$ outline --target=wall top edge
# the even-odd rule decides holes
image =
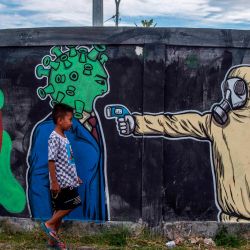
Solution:
[[[82,45],[95,44],[118,45],[132,45],[155,44],[161,44],[179,46],[221,47],[250,48],[250,30],[217,29],[199,28],[150,28],[128,27],[49,27],[47,28],[32,28],[10,29],[4,29],[0,30],[0,47],[16,47],[42,46],[65,45]]]

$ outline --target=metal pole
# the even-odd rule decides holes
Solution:
[[[92,17],[92,22],[93,26],[103,26],[103,0],[93,0]]]
[[[119,10],[119,5],[121,0],[115,0],[116,8],[115,23],[118,28],[119,20],[119,13],[120,15]]]

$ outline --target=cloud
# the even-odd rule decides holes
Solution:
[[[6,6],[5,5],[0,3],[0,10],[6,9],[5,8]]]
[[[201,17],[206,15],[213,11],[217,12],[222,11],[220,7],[209,6],[207,0],[174,0],[176,1],[168,0],[153,0],[155,1],[149,0],[121,0],[120,8],[120,12],[121,16],[153,16],[177,15],[197,17]],[[106,17],[107,16],[115,13],[114,5],[114,0],[106,0],[104,9]],[[114,12],[110,13],[111,9]]]
[[[188,0],[153,0],[121,0],[120,7],[120,12],[121,20],[124,19],[133,18],[136,20],[140,17],[154,18],[155,21],[160,18],[168,20],[172,17],[174,19],[178,18],[181,20],[191,20],[196,21],[196,24],[204,27],[213,25],[216,26],[221,26],[224,24],[233,24],[246,23],[250,22],[250,1],[240,0],[236,1],[230,0]],[[105,18],[110,17],[115,14],[115,0],[105,0],[104,10]],[[166,21],[166,27],[168,24]]]
[[[183,26],[194,25],[193,27],[221,27],[231,25],[246,25],[250,23],[250,1],[240,0],[237,1],[229,0],[155,0],[121,0],[120,7],[121,26],[134,26],[134,23],[140,23],[140,20],[153,18],[160,26],[169,26],[170,23],[175,26],[174,22]],[[65,26],[92,26],[92,0],[45,0],[41,1],[33,0],[0,0],[0,28],[28,27]],[[103,0],[104,6],[104,20],[106,20],[115,14],[115,0]],[[111,20],[105,23],[105,26],[115,26],[114,21]]]
[[[25,0],[21,1],[13,0],[11,4],[15,3],[15,6],[8,6],[6,3],[3,8],[0,7],[1,28],[10,28],[14,26],[18,23],[22,21],[23,23],[22,27],[31,27],[58,26],[91,26],[92,22],[92,1],[84,0],[73,0],[69,1],[65,0],[53,0],[55,1],[47,0],[40,1],[34,0]],[[16,17],[14,19],[13,13]]]

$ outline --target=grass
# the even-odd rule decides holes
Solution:
[[[239,248],[245,245],[246,245],[247,241],[245,239],[238,235],[228,233],[226,227],[222,227],[217,233],[214,240],[217,246],[222,246],[226,247]]]
[[[165,244],[167,240],[166,238],[160,235],[150,233],[146,228],[139,233],[133,235],[127,228],[121,227],[115,227],[117,228],[103,229],[97,233],[92,234],[84,233],[73,236],[65,233],[61,233],[62,238],[67,242],[70,249],[83,249],[83,246],[88,246],[93,248],[91,249],[100,249],[104,250],[108,249],[113,250],[119,249],[124,250],[166,250]],[[0,249],[22,250],[30,249],[34,249],[38,250],[42,249],[46,249],[47,236],[38,228],[37,228],[31,232],[21,232],[13,231],[12,229],[5,226],[5,228],[1,227],[0,236]],[[173,249],[178,250],[207,249],[242,249],[249,250],[250,246],[248,241],[236,235],[229,234],[225,228],[221,228],[214,239],[218,247],[210,248],[201,244],[199,245],[192,245],[187,241],[180,246],[177,246]]]
[[[129,230],[125,228],[113,228],[111,229],[104,229],[100,232],[95,234],[84,234],[80,236],[75,236],[73,237],[65,233],[61,233],[62,238],[67,242],[70,249],[81,249],[82,246],[90,246],[96,249],[111,249],[109,250],[122,249],[126,250],[129,249],[136,249],[145,250],[149,249],[156,250],[166,249],[165,246],[165,239],[161,236],[150,234],[149,231],[144,231],[137,236],[131,234]],[[23,232],[14,232],[10,230],[5,231],[0,233],[0,249],[22,250],[25,249],[46,249],[46,244],[47,238],[42,231],[38,228],[31,233]],[[175,248],[177,250],[180,248]]]

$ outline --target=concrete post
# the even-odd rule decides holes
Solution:
[[[93,26],[103,26],[103,0],[93,0],[92,17],[92,22]]]

